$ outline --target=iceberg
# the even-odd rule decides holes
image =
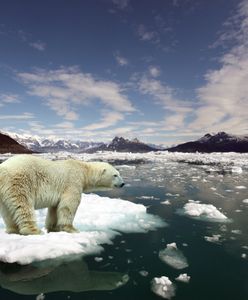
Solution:
[[[161,297],[167,299],[171,299],[174,295],[175,297],[175,287],[168,277],[164,276],[160,277],[154,277],[151,283],[151,290],[157,295]]]
[[[209,204],[202,204],[197,201],[190,200],[189,202],[184,205],[183,209],[176,210],[179,214],[184,215],[200,220],[204,221],[221,222],[229,222],[231,221],[214,206],[215,205]]]
[[[46,233],[43,228],[44,235],[26,236],[5,233],[2,219],[0,225],[0,261],[10,263],[29,264],[35,261],[42,261],[50,259],[63,258],[71,261],[77,257],[88,255],[99,254],[103,249],[103,244],[111,244],[115,236],[124,233],[130,233],[135,232],[140,233],[144,233],[166,225],[159,217],[146,213],[146,207],[140,204],[135,204],[129,201],[118,199],[105,197],[101,197],[95,194],[82,194],[81,202],[76,214],[74,222],[76,227],[81,232],[72,234],[64,232],[56,232]],[[40,227],[44,226],[46,214],[46,209],[37,211],[37,222]]]
[[[180,281],[185,283],[189,283],[191,277],[186,274],[188,273],[183,273],[185,274],[181,274],[176,278],[174,278],[178,281]]]
[[[164,262],[170,266],[176,269],[183,269],[189,266],[186,258],[181,250],[178,249],[176,243],[170,243],[172,244],[167,244],[167,245],[166,249],[162,250],[159,251],[159,258]]]

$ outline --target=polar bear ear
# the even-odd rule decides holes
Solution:
[[[104,175],[107,170],[108,169],[104,168],[101,174],[102,175]]]

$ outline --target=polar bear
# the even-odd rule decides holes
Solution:
[[[114,167],[107,163],[103,162],[83,162],[75,159],[51,161],[36,156],[25,154],[27,155],[17,155],[8,159],[0,165],[0,212],[6,225],[6,231],[9,233],[18,233],[22,235],[38,234],[42,233],[37,226],[35,216],[35,209],[39,209],[48,207],[48,211],[46,219],[46,227],[48,232],[55,231],[78,232],[73,226],[74,217],[80,202],[82,192],[87,192],[105,188],[116,188],[124,186],[124,182],[119,173]]]

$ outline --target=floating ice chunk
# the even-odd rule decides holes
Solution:
[[[170,205],[171,205],[171,202],[168,200],[164,200],[166,201],[161,202],[161,204]]]
[[[204,236],[204,239],[209,242],[215,243],[219,243],[220,241],[221,235],[217,234],[215,234],[211,236]]]
[[[149,273],[147,271],[143,270],[139,271],[139,274],[144,277],[147,277]]]
[[[24,236],[13,234],[8,234],[4,232],[4,226],[2,222],[0,225],[0,261],[11,263],[28,264],[34,261],[42,261],[48,259],[62,258],[69,260],[78,256],[83,256],[91,254],[99,254],[103,249],[101,244],[112,244],[111,240],[122,232],[130,233],[133,232],[146,232],[165,225],[159,217],[146,213],[145,206],[118,199],[113,199],[92,194],[86,195],[84,193],[73,224],[82,232],[71,234],[65,232],[49,233],[33,236]],[[37,211],[37,218],[38,224],[43,226],[45,221],[46,210]]]
[[[160,277],[155,277],[151,282],[151,290],[156,294],[161,297],[167,299],[171,299],[174,295],[175,297],[175,287],[168,277],[164,276]]]
[[[241,256],[244,260],[245,259],[247,258],[247,254],[243,253],[242,252]]]
[[[183,273],[185,274],[181,274],[176,278],[174,278],[178,281],[179,281],[187,283],[189,282],[191,277],[186,274],[188,273]]]
[[[154,200],[158,200],[160,199],[153,196],[148,196],[144,195],[142,196],[135,197],[138,199],[143,199],[148,200],[149,199]]]
[[[248,199],[244,199],[242,202],[246,204],[248,204]]]
[[[103,258],[102,257],[96,257],[93,259],[97,262],[99,262],[103,261]]]
[[[241,174],[243,171],[241,167],[237,166],[233,166],[231,170],[232,173],[236,173]]]
[[[183,269],[189,266],[186,258],[181,250],[178,249],[176,243],[170,243],[172,244],[167,244],[167,245],[166,249],[162,250],[159,251],[159,258],[164,262],[172,267],[176,269]]]
[[[120,169],[118,168],[132,169],[136,169],[136,166],[132,165],[117,165],[116,168],[117,168]]]
[[[38,295],[37,294],[36,300],[44,300],[45,299],[45,295],[42,293]]]
[[[184,205],[183,209],[181,209],[177,211],[179,214],[183,214],[197,219],[205,221],[220,222],[229,222],[231,221],[214,206],[215,205],[209,204],[202,204],[196,201],[195,201],[190,200],[192,201],[190,201]]]
[[[231,230],[232,233],[240,235],[241,233],[242,235],[242,231],[238,229],[234,230]]]
[[[242,186],[237,186],[234,188],[239,189],[246,189],[246,187],[241,185]]]

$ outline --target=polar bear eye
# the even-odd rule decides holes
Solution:
[[[112,176],[117,177],[119,176],[115,174],[115,175]]]

